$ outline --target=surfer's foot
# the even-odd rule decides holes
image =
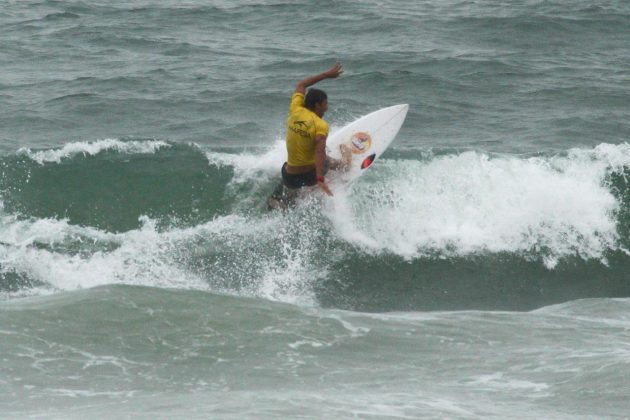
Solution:
[[[351,149],[348,145],[344,144],[341,144],[340,147],[342,158],[341,160],[342,164],[342,169],[347,170],[349,169],[352,158],[352,153]]]
[[[277,210],[284,210],[286,209],[286,205],[279,200],[275,198],[272,197],[267,200],[267,207],[268,211]]]

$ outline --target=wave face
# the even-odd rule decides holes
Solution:
[[[440,309],[527,309],[580,297],[627,296],[629,291],[625,276],[628,265],[628,188],[625,171],[630,163],[630,146],[602,144],[592,149],[573,149],[563,154],[530,156],[429,150],[402,158],[392,151],[358,182],[327,200],[315,194],[288,214],[268,213],[263,203],[277,182],[284,151],[282,142],[256,153],[209,150],[199,146],[160,142],[107,140],[91,143],[68,144],[58,150],[21,150],[2,159],[1,269],[3,290],[10,295],[46,290],[70,290],[108,284],[121,284],[200,289],[304,304],[373,311]]]

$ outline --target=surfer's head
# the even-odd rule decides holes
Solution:
[[[328,109],[327,94],[323,91],[318,89],[312,88],[307,91],[304,102],[306,108],[310,110],[316,114],[321,118]]]

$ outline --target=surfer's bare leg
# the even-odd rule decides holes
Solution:
[[[282,181],[275,189],[271,196],[267,201],[267,206],[268,210],[286,210],[291,207],[294,207],[296,203],[296,199],[298,195],[298,190],[286,187]]]

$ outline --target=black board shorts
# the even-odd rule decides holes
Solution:
[[[282,175],[282,179],[285,186],[289,188],[296,189],[301,188],[307,186],[313,186],[317,184],[316,171],[314,169],[305,173],[299,174],[291,174],[287,173],[286,169],[287,163],[285,162],[283,166],[281,171]]]

